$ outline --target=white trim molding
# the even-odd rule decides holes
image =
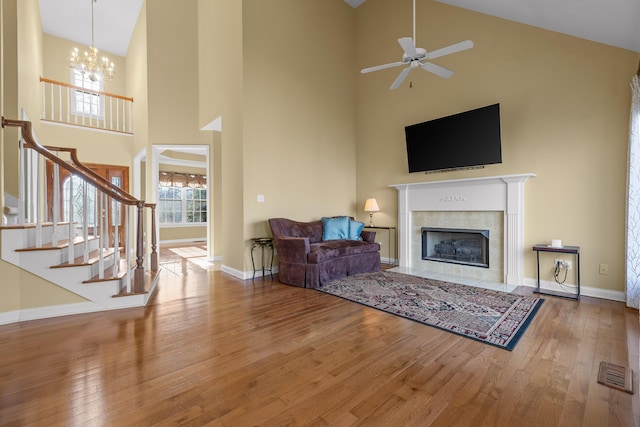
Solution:
[[[412,244],[411,221],[411,213],[422,211],[504,211],[504,262],[503,267],[505,283],[518,286],[524,284],[524,183],[536,175],[532,173],[522,174],[438,181],[390,185],[398,190],[398,240],[399,262],[401,267],[412,268],[411,250]]]

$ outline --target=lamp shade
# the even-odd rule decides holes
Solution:
[[[377,202],[375,198],[371,198],[366,200],[364,208],[365,213],[366,212],[376,212],[380,211],[380,209]]]

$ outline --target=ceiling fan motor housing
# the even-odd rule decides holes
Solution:
[[[421,60],[425,58],[426,58],[427,54],[426,50],[422,48],[416,48],[416,53],[415,57],[407,54],[408,53],[404,53],[402,58],[402,62],[410,62],[414,60]]]

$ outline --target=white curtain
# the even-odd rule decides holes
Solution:
[[[639,73],[633,77],[631,84],[632,94],[632,99],[630,120],[628,165],[627,192],[626,260],[626,302],[628,307],[640,308],[640,84],[639,80],[640,68]]]

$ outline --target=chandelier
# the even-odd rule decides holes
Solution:
[[[95,82],[101,80],[107,81],[112,80],[115,74],[114,67],[114,63],[109,61],[107,57],[98,58],[98,50],[95,46],[94,39],[94,4],[97,0],[91,0],[91,45],[88,51],[84,51],[83,55],[80,55],[78,48],[74,48],[71,54],[70,67],[78,71],[90,80]]]

